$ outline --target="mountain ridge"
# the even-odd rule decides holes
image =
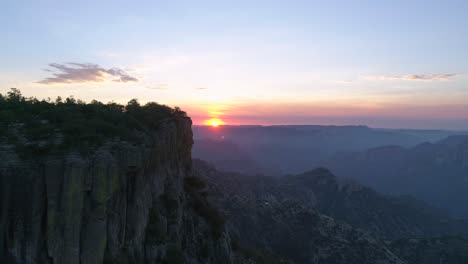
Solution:
[[[468,187],[468,136],[461,135],[448,137],[435,143],[424,143],[409,148],[388,146],[370,149],[363,152],[343,153],[320,163],[329,168],[340,177],[353,178],[381,192],[397,195],[411,195],[448,211],[458,217],[468,217],[468,208],[459,205],[468,202],[465,191]]]
[[[409,205],[403,200],[383,196],[353,181],[339,181],[327,169],[319,168],[301,174],[281,177],[257,176],[221,172],[203,161],[194,160],[195,175],[204,179],[210,186],[208,197],[226,216],[227,226],[232,238],[241,240],[244,244],[291,259],[296,263],[336,263],[376,263],[377,259],[360,256],[361,260],[353,259],[361,252],[355,248],[357,255],[338,255],[336,260],[326,254],[322,255],[318,252],[333,252],[341,250],[348,252],[345,248],[357,246],[354,236],[363,238],[362,245],[369,254],[383,254],[385,261],[400,261],[404,264],[408,256],[406,252],[404,257],[393,253],[393,248],[386,241],[405,241],[416,238],[430,236],[455,235],[459,233],[468,234],[466,222],[459,223],[456,219],[447,218],[431,207],[423,207],[417,203]],[[365,200],[353,198],[357,192],[359,198],[364,196]],[[309,221],[301,222],[302,217],[308,217]],[[319,243],[320,239],[327,241]],[[288,248],[288,244],[294,245]],[[388,256],[383,252],[389,252]],[[321,230],[318,235],[317,230]]]

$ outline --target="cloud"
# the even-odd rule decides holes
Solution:
[[[137,82],[138,79],[130,75],[125,71],[119,68],[115,68],[105,69],[96,64],[84,63],[68,63],[64,64],[52,63],[48,66],[54,69],[46,69],[47,72],[52,72],[53,77],[49,77],[37,82],[37,83],[50,85],[51,84],[72,84],[76,83],[99,82],[103,82],[107,81],[128,83],[126,82]]]
[[[399,76],[378,76],[370,77],[370,79],[387,80],[394,80],[415,81],[445,81],[453,78],[457,76],[459,74],[451,73],[449,74],[418,74]]]
[[[352,84],[355,82],[352,80],[332,80],[333,83],[344,84]]]
[[[165,83],[160,83],[162,84],[158,84],[150,86],[146,86],[146,88],[150,89],[159,90],[167,90],[169,85]]]

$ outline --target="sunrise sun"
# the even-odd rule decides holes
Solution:
[[[221,119],[217,118],[213,118],[208,120],[207,121],[206,119],[205,124],[213,127],[217,127],[221,125],[224,125],[224,123]]]

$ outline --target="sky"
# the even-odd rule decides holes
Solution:
[[[175,0],[103,1],[2,0],[0,14],[0,93],[5,93],[12,87],[19,88],[24,95],[42,98],[71,95],[89,102],[93,99],[125,103],[135,97],[141,102],[154,101],[163,104],[182,107],[192,118],[195,124],[204,124],[208,119],[217,118],[226,124],[302,124],[367,125],[375,127],[468,130],[468,14],[468,1],[409,1],[316,1],[274,0],[243,1],[181,1]]]

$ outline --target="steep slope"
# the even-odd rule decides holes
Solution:
[[[345,223],[340,223],[331,218],[320,213],[311,205],[300,200],[283,196],[275,186],[281,185],[280,181],[273,178],[248,176],[220,172],[201,161],[195,161],[194,166],[197,175],[209,183],[208,199],[218,206],[225,213],[228,228],[232,239],[242,247],[253,249],[276,258],[291,261],[295,263],[404,263],[391,252],[384,243],[372,237],[369,233],[355,229]]]
[[[366,229],[374,234],[387,239],[393,239],[405,237],[413,237],[436,236],[448,234],[468,234],[468,222],[451,218],[445,213],[429,206],[411,197],[399,197],[385,196],[352,180],[339,179],[326,169],[317,169],[298,175],[285,177],[277,188],[277,192],[287,199],[297,199],[303,203],[310,203],[310,197],[314,197],[316,208],[321,212],[359,228]]]
[[[412,195],[431,204],[449,211],[455,216],[468,218],[468,207],[463,205],[468,203],[468,196],[465,192],[468,188],[468,136],[453,136],[433,144],[425,143],[412,148],[406,148],[391,146],[372,149],[364,152],[344,154],[321,163],[339,176],[346,177],[351,177],[382,192],[400,195]]]
[[[247,247],[260,249],[278,257],[284,257],[299,263],[314,263],[318,261],[337,263],[372,263],[376,261],[375,256],[380,256],[389,261],[393,255],[390,249],[376,238],[388,240],[400,239],[404,241],[413,238],[446,235],[468,234],[467,223],[449,217],[435,209],[408,197],[397,198],[384,196],[353,181],[340,181],[326,169],[318,169],[301,174],[282,177],[248,176],[232,173],[221,172],[201,161],[194,161],[194,167],[198,175],[210,183],[211,189],[207,197],[225,213],[231,237]],[[335,259],[329,258],[328,252],[334,252]],[[360,231],[353,228],[359,228],[366,231]],[[343,255],[335,253],[340,251]]]

